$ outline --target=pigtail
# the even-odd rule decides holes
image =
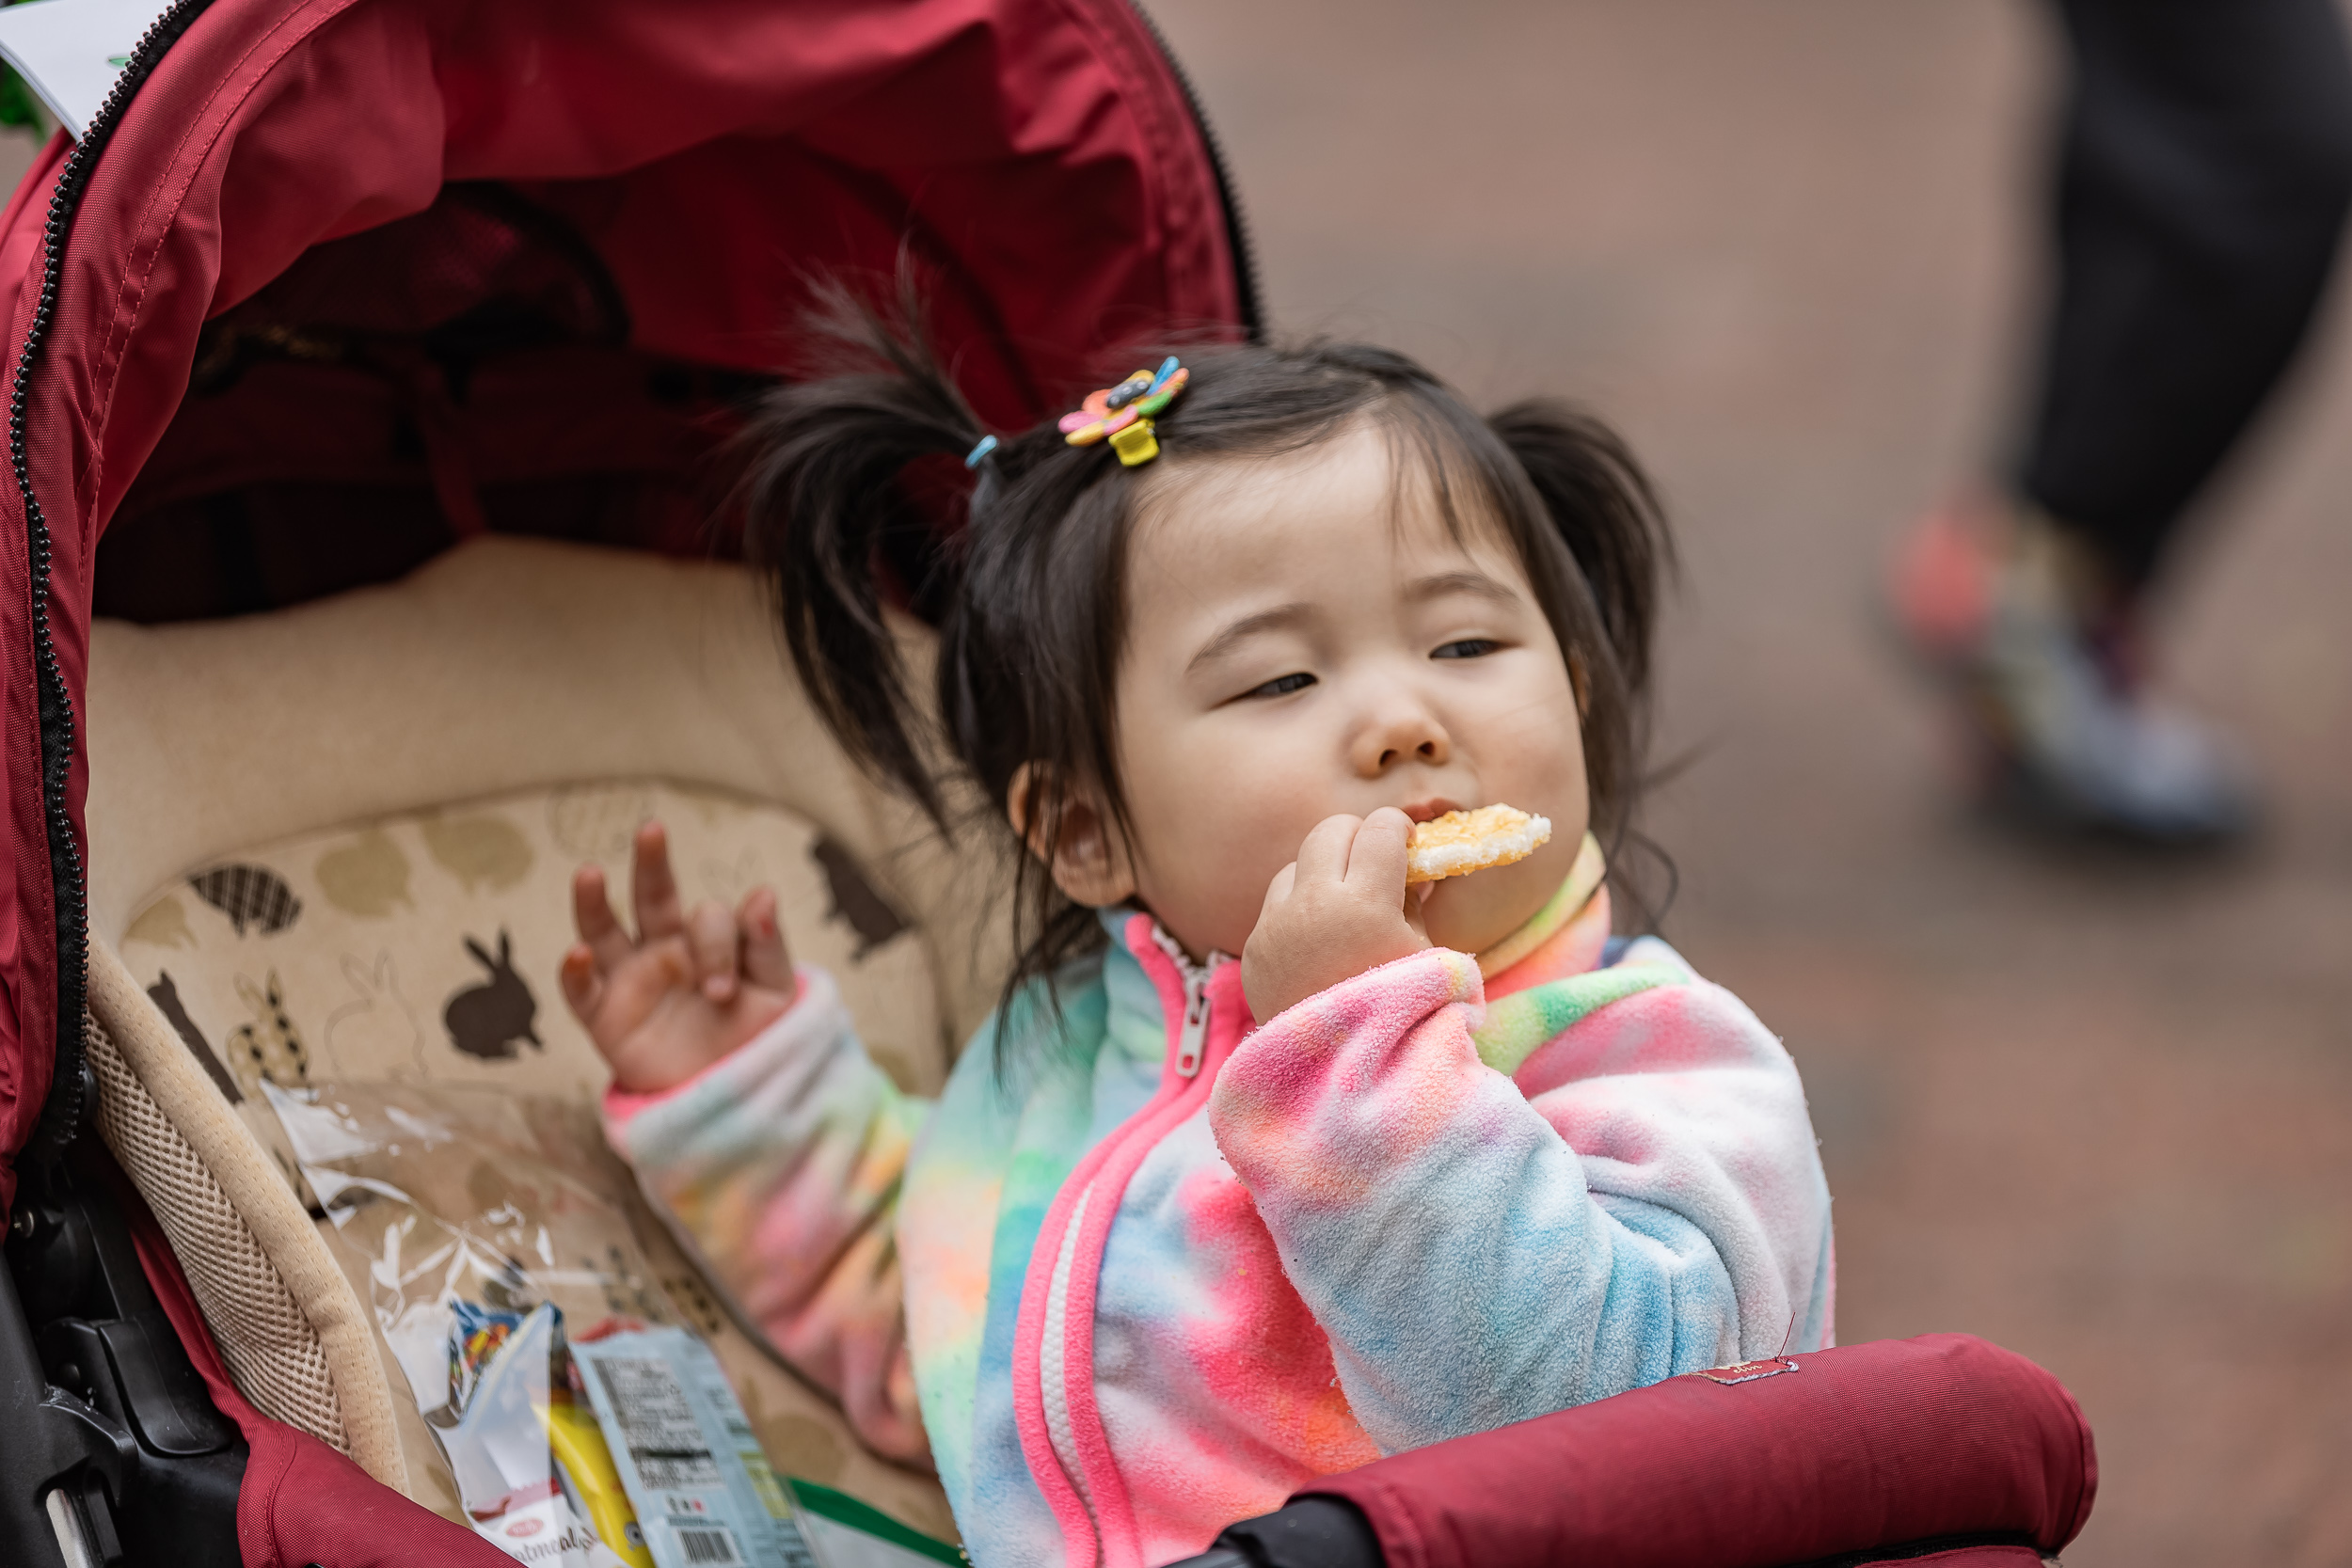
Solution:
[[[739,439],[746,458],[738,491],[746,519],[747,554],[768,578],[793,666],[823,721],[860,765],[907,792],[943,831],[947,825],[940,789],[918,737],[923,722],[883,612],[883,559],[908,560],[907,541],[923,540],[921,567],[898,571],[904,593],[917,601],[946,597],[936,575],[954,574],[957,564],[909,483],[910,469],[928,459],[962,458],[982,434],[978,420],[936,360],[912,310],[894,330],[838,285],[825,285],[806,324],[819,353],[852,370],[782,387],[768,394]]]
[[[1514,404],[1489,417],[1488,426],[1518,460],[1590,590],[1628,698],[1639,703],[1647,692],[1653,638],[1663,578],[1675,568],[1673,547],[1656,490],[1620,437],[1599,421],[1554,400],[1534,399]]]
[[[1653,638],[1664,580],[1676,566],[1672,541],[1655,488],[1620,437],[1601,422],[1559,402],[1538,399],[1515,404],[1486,421],[1525,473],[1550,528],[1572,560],[1602,644],[1581,659],[1570,650],[1581,705],[1594,829],[1603,837],[1613,884],[1630,929],[1654,931],[1673,900],[1679,875],[1671,857],[1634,825],[1635,807],[1645,779]]]

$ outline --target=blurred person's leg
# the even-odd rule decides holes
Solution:
[[[2330,271],[2352,182],[2352,65],[2335,0],[2057,0],[2074,59],[2056,193],[2058,276],[2037,413],[2018,476],[2023,497],[2081,538],[2125,594],[2146,584],[2186,507],[2249,424],[2299,346]]]
[[[2250,791],[2224,744],[2146,692],[2135,643],[2138,607],[2186,510],[2249,423],[2295,355],[2328,279],[2352,190],[2352,57],[2335,0],[2056,0],[2073,61],[2054,190],[2058,281],[2045,335],[2035,416],[2010,491],[1949,507],[1915,535],[1898,586],[1909,629],[1957,673],[1994,795],[2066,824],[2177,840],[2227,835],[2251,820]]]

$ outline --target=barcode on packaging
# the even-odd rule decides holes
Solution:
[[[723,1527],[676,1528],[672,1533],[679,1547],[683,1562],[692,1568],[734,1568],[744,1560],[739,1551],[733,1534]]]

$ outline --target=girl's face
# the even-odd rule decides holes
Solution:
[[[1105,845],[1097,878],[1057,877],[1083,903],[1137,898],[1192,955],[1242,952],[1273,879],[1321,819],[1394,806],[1420,821],[1457,809],[1502,802],[1550,818],[1552,839],[1526,862],[1436,883],[1422,910],[1432,942],[1472,954],[1489,947],[1537,912],[1568,873],[1587,825],[1587,790],[1577,701],[1565,658],[1508,539],[1474,516],[1455,542],[1422,474],[1399,486],[1382,431],[1363,420],[1337,437],[1279,460],[1158,463],[1146,475],[1130,558],[1128,637],[1116,685],[1118,753],[1132,816],[1132,843]]]

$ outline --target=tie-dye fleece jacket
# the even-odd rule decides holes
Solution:
[[[1829,1198],[1794,1064],[1750,1011],[1654,939],[1612,942],[1599,851],[1589,841],[1566,884],[1531,925],[1479,959],[1436,948],[1356,976],[1255,1027],[1230,958],[1195,967],[1141,913],[1109,913],[1109,950],[1065,977],[1059,1021],[1038,1006],[997,1070],[996,1020],[970,1044],[935,1105],[901,1096],[867,1058],[831,980],[805,970],[796,1005],[762,1036],[666,1095],[609,1099],[608,1130],[648,1190],[780,1354],[839,1397],[861,1435],[882,1452],[934,1461],[979,1568],[1140,1568],[1200,1551],[1226,1523],[1268,1511],[1321,1475],[1718,1364],[1831,1342],[1833,1275]]]

